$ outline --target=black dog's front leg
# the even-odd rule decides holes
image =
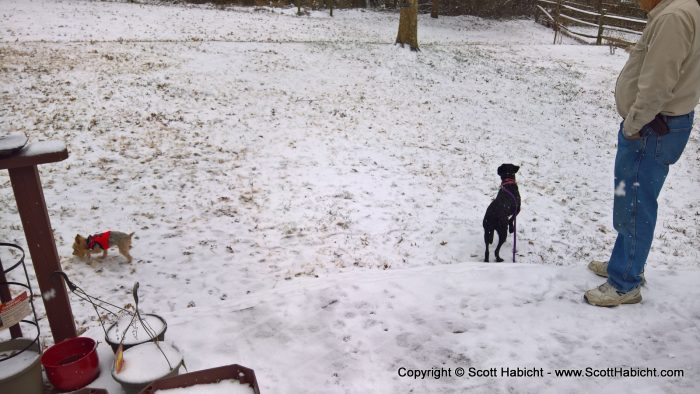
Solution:
[[[515,229],[514,222],[515,216],[512,216],[509,220],[508,225],[508,229],[509,233],[513,233]]]

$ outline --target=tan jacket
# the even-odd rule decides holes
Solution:
[[[649,12],[647,24],[640,39],[633,49],[617,80],[615,91],[615,98],[618,112],[624,119],[624,134],[628,137],[634,136],[659,113],[672,116],[683,115],[692,112],[700,99],[700,7],[696,0],[663,0],[654,9]]]

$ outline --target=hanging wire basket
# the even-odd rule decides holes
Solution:
[[[118,346],[129,347],[143,342],[163,340],[167,324],[163,318],[154,314],[142,314],[137,305],[139,301],[138,294],[139,283],[137,281],[132,290],[132,294],[135,304],[134,311],[127,309],[128,307],[123,308],[106,301],[90,295],[69,279],[67,275],[61,271],[57,271],[53,274],[60,276],[65,282],[71,292],[80,299],[89,303],[94,309],[101,326],[105,334],[106,341],[112,346],[115,351]],[[135,331],[140,329],[134,323],[138,321],[147,337],[139,341],[131,343],[126,341],[129,336],[129,330],[132,330],[132,338],[139,339]],[[116,321],[107,328],[105,326],[105,320],[107,320],[104,313],[100,313],[100,309]],[[116,335],[112,332],[117,331]]]
[[[106,338],[115,353],[114,373],[116,377],[121,370],[124,360],[124,351],[130,347],[146,343],[153,342],[171,370],[176,369],[181,363],[184,367],[184,361],[171,362],[167,354],[158,343],[163,340],[167,324],[163,318],[154,314],[142,314],[139,308],[139,298],[138,294],[139,282],[135,283],[132,289],[132,295],[134,302],[133,311],[118,306],[90,295],[68,278],[67,274],[61,271],[57,271],[53,273],[62,278],[72,293],[82,300],[91,304],[95,311]],[[138,339],[138,333],[132,331],[132,337],[137,341],[127,342],[129,330],[137,330],[139,326],[134,325],[137,320],[147,337]],[[117,319],[109,329],[105,328],[105,324],[101,310]]]

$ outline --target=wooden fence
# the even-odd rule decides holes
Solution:
[[[642,32],[646,24],[644,13],[637,7],[633,7],[621,2],[611,3],[604,0],[580,0],[576,1],[556,0],[536,0],[535,20],[552,28],[555,32],[555,44],[558,34],[565,34],[584,41],[589,42],[585,39],[595,39],[596,45],[607,44],[621,46],[628,46],[635,42]]]

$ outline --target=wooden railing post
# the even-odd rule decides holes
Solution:
[[[600,45],[602,44],[603,28],[603,23],[606,9],[605,11],[602,7],[603,5],[603,0],[598,0],[597,10],[599,15],[598,18],[598,32],[596,41],[596,45]]]
[[[554,24],[554,29],[555,31],[554,40],[553,44],[556,44],[557,38],[559,31],[559,19],[561,3],[561,0],[557,0],[556,9],[555,7]]]

